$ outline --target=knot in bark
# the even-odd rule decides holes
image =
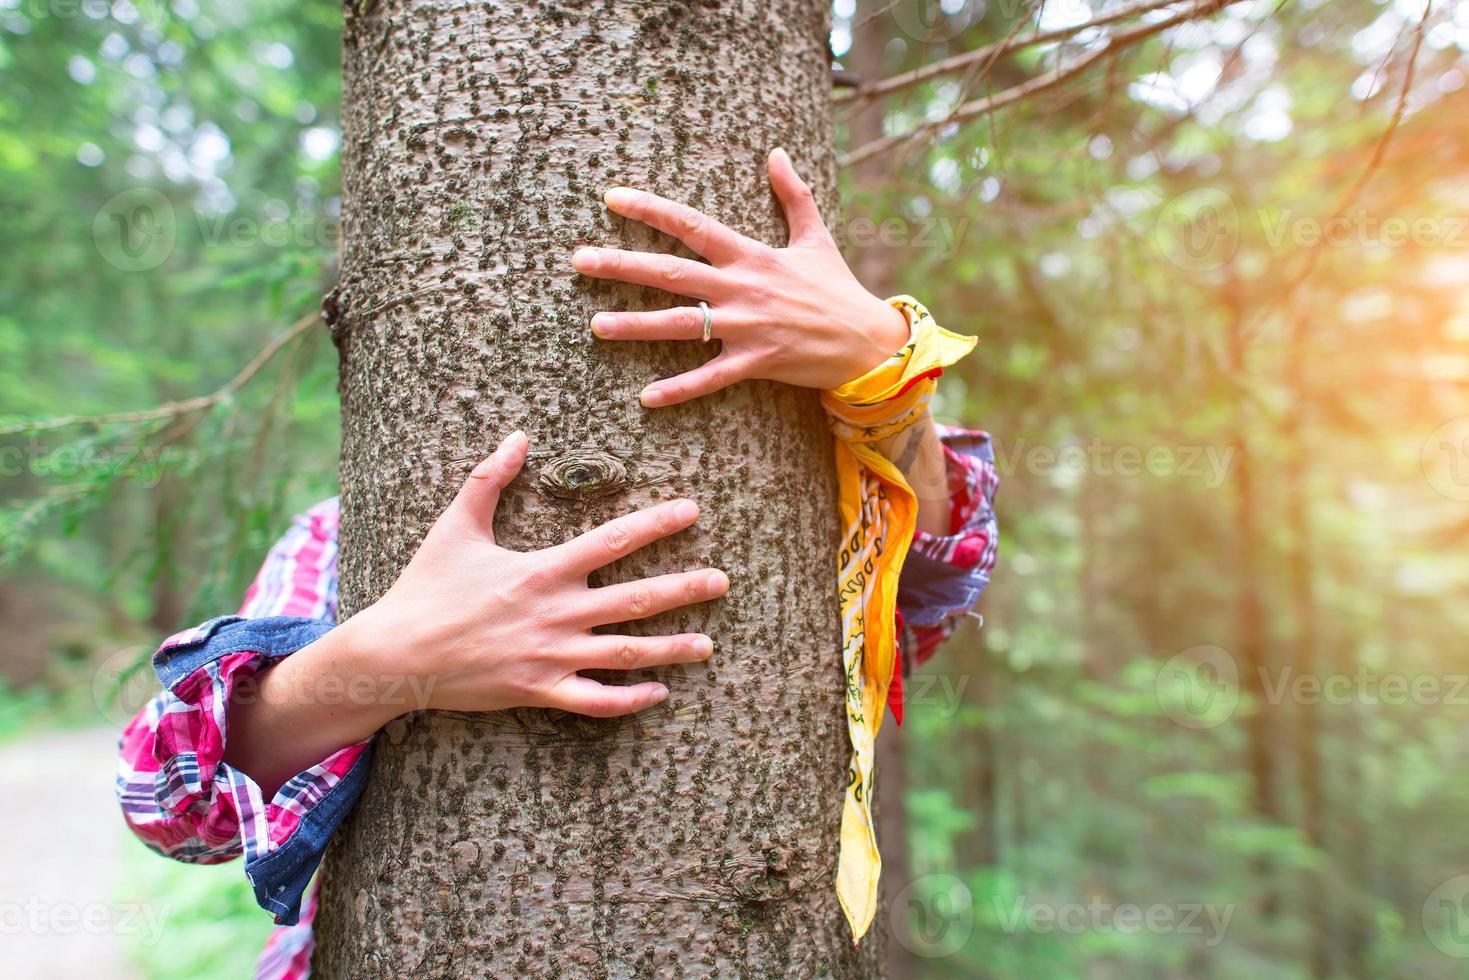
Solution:
[[[628,488],[630,484],[626,465],[614,455],[600,450],[572,450],[547,461],[537,481],[536,487],[543,494],[560,499],[573,500],[612,495]]]
[[[791,895],[804,884],[795,873],[793,854],[788,848],[769,848],[764,853],[726,859],[723,863],[722,870],[729,887],[739,899],[749,902],[764,903]]]

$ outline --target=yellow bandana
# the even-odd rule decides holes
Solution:
[[[978,339],[956,335],[938,326],[925,308],[910,296],[898,296],[887,301],[907,316],[913,336],[903,349],[864,375],[821,396],[837,440],[836,459],[841,517],[845,528],[838,559],[848,729],[853,748],[842,820],[837,877],[837,894],[856,941],[861,941],[875,916],[881,864],[871,810],[875,740],[881,724],[896,660],[896,606],[898,579],[916,527],[917,498],[900,470],[872,446],[921,419],[937,386],[936,377],[971,351]]]

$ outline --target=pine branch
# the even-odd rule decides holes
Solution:
[[[834,98],[838,107],[867,101],[915,86],[931,79],[958,72],[971,66],[1002,57],[1030,46],[1068,39],[1088,30],[1104,26],[1176,4],[1181,0],[1138,0],[1080,24],[1048,31],[1036,31],[1024,37],[1001,40],[971,51],[960,53],[913,70],[868,84],[863,84]]]
[[[962,104],[940,119],[922,122],[901,133],[874,140],[853,150],[839,158],[838,167],[847,167],[888,151],[899,145],[951,124],[959,123],[988,114],[1054,88],[1075,77],[1103,59],[1142,42],[1174,26],[1210,15],[1239,0],[1202,0],[1162,20],[1121,31],[1113,35],[1107,44],[1065,65],[989,96]]]
[[[203,412],[222,402],[244,386],[279,352],[320,321],[320,312],[314,312],[303,317],[285,331],[274,338],[238,373],[227,383],[209,394],[188,399],[170,402],[145,410],[94,416],[69,416],[0,425],[0,435],[46,431],[82,425],[96,426],[154,421]]]

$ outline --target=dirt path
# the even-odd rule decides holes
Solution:
[[[125,950],[131,933],[147,934],[151,926],[147,909],[117,901],[117,870],[122,839],[120,820],[112,794],[116,733],[115,728],[46,733],[0,746],[0,795],[4,799],[0,838],[0,954],[5,976],[46,980],[130,980],[137,974],[127,966]]]

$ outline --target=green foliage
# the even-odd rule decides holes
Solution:
[[[186,865],[161,859],[129,835],[123,846],[123,883],[115,900],[126,905],[147,904],[163,927],[159,936],[140,929],[127,936],[127,953],[143,977],[188,977],[192,980],[229,980],[253,974],[253,963],[273,927],[269,916],[260,911],[238,861],[220,865]]]
[[[1319,6],[1240,6],[1129,51],[1054,93],[894,151],[848,175],[847,201],[861,214],[904,230],[884,250],[893,290],[918,293],[948,327],[981,336],[978,352],[945,378],[938,413],[997,436],[1002,550],[981,630],[965,629],[924,669],[963,693],[954,703],[910,705],[901,735],[909,757],[907,833],[916,884],[957,875],[973,898],[973,937],[956,951],[917,957],[919,975],[1006,977],[1458,976],[1462,962],[1444,952],[1429,898],[1464,865],[1463,720],[1462,657],[1465,512],[1458,483],[1423,456],[1434,429],[1462,415],[1466,357],[1462,212],[1464,43],[1433,38],[1463,5],[1440,5],[1427,25],[1407,114],[1375,171],[1371,162],[1396,109],[1421,8],[1349,2]],[[885,77],[1013,35],[1015,8],[944,5],[948,19],[917,1],[858,6],[848,23],[880,32]],[[1067,62],[1088,50],[1078,42],[892,93],[885,106],[889,133]],[[1165,913],[1194,903],[1234,911],[1221,938],[1179,927],[1110,932],[1108,911],[1128,903]],[[1045,912],[1081,908],[1078,928],[1004,927],[999,913],[1016,901]],[[930,903],[898,914],[909,938],[939,919]],[[1422,235],[1394,244],[1386,229],[1417,222]],[[1421,692],[1390,698],[1392,675]],[[1087,14],[1050,5],[1055,24]],[[837,58],[850,69],[861,56],[838,45]]]

